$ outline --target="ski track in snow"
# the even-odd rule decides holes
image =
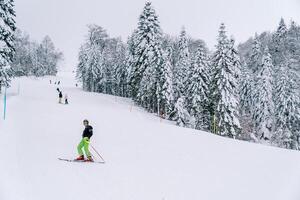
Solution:
[[[300,200],[300,152],[292,151],[224,138],[200,131],[177,127],[171,122],[161,121],[152,114],[147,113],[140,108],[133,106],[131,111],[132,102],[127,99],[106,95],[85,92],[75,86],[74,74],[70,72],[62,72],[56,78],[50,77],[40,78],[19,78],[14,80],[12,86],[8,91],[7,117],[6,121],[0,120],[0,144],[2,151],[0,169],[0,200],[79,200],[83,199],[90,200],[98,199],[105,200],[194,200],[255,200]],[[105,164],[72,163],[59,161],[57,157],[68,158],[76,158],[76,147],[81,138],[83,128],[82,121],[86,117],[94,128],[93,144],[106,160]],[[69,105],[62,105],[58,104],[56,85],[49,85],[49,79],[61,80],[60,89],[69,96]],[[3,109],[3,96],[1,96],[1,118]],[[19,82],[20,84],[20,95],[16,93]]]

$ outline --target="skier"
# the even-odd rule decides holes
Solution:
[[[89,122],[86,118],[83,122],[83,124],[85,127],[85,128],[82,135],[82,139],[79,144],[78,143],[77,149],[79,156],[79,157],[74,160],[80,161],[84,160],[84,154],[82,149],[84,149],[85,154],[87,158],[87,160],[85,161],[93,162],[93,160],[90,153],[89,148],[90,138],[92,137],[93,133],[93,127],[89,125]]]
[[[62,103],[62,99],[63,95],[62,96],[62,91],[59,91],[59,103],[61,104]]]
[[[68,96],[69,95],[65,94],[65,104],[68,104]]]

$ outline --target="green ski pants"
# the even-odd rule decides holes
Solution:
[[[90,141],[88,137],[84,137],[80,142],[77,147],[78,154],[81,156],[84,155],[82,148],[83,149],[84,149],[85,154],[87,157],[91,156],[91,154],[89,150],[89,145]]]

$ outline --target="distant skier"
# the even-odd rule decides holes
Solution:
[[[61,90],[60,92],[59,90],[59,102],[61,105],[62,101],[63,95]]]
[[[84,160],[84,154],[82,149],[84,149],[85,154],[87,158],[87,160],[85,161],[93,162],[93,160],[90,153],[89,148],[90,138],[92,137],[93,133],[93,127],[89,125],[89,121],[85,119],[83,122],[83,124],[85,127],[85,128],[82,135],[82,139],[78,145],[77,148],[77,152],[78,150],[79,157],[75,159],[75,160],[79,161]]]
[[[58,81],[58,85],[60,85],[60,81]]]
[[[65,104],[68,104],[68,95],[66,93],[64,99],[65,97]]]

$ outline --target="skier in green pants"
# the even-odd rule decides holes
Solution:
[[[86,158],[87,156],[87,161],[93,162],[93,160],[90,153],[89,148],[90,138],[92,137],[93,133],[93,127],[89,125],[89,121],[85,119],[83,122],[85,128],[82,135],[82,139],[79,144],[78,143],[77,149],[79,156],[79,157],[74,160],[76,160],[80,161],[84,160],[84,153],[85,151]],[[84,152],[83,151],[84,149]]]

